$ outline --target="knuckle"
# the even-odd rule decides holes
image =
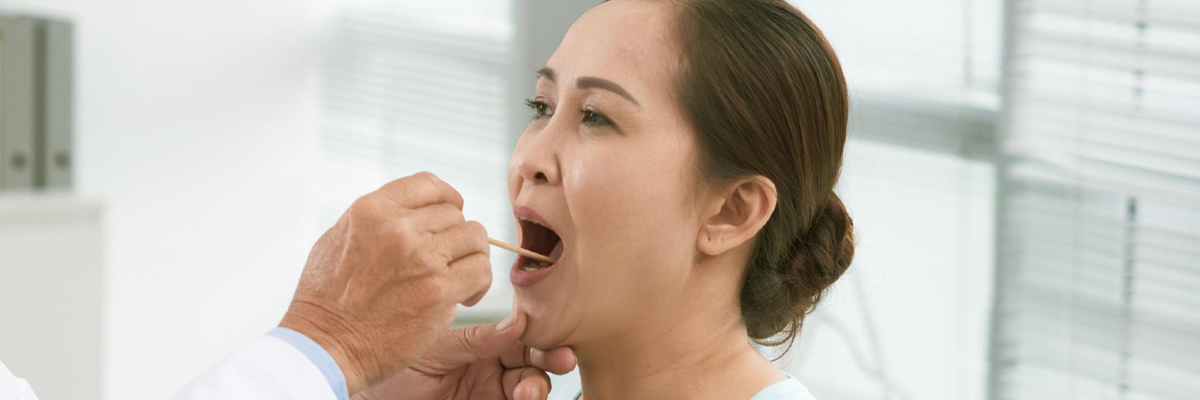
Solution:
[[[432,182],[441,180],[436,175],[431,172],[427,171],[421,171],[411,175],[415,178],[418,178],[428,180]]]
[[[433,267],[440,266],[442,257],[434,250],[426,250],[422,251],[419,251],[415,256],[417,263],[423,266],[428,267]]]
[[[451,194],[455,197],[461,199],[461,193],[456,189],[452,186],[447,183],[443,182],[442,183],[443,187]]]
[[[462,283],[472,288],[490,287],[493,278],[493,274],[489,257],[483,254],[477,253],[471,255],[456,263],[454,267],[461,270],[460,276],[466,281]]]
[[[476,253],[473,257],[471,261],[473,268],[485,271],[490,281],[491,270],[490,259],[487,255],[480,253]]]
[[[423,187],[427,189],[435,189],[440,186],[445,184],[442,180],[432,173],[427,171],[423,171],[413,175],[413,176],[418,183]]]
[[[479,251],[482,254],[485,261],[490,254],[491,247],[488,243],[488,233],[485,227],[477,221],[469,221],[470,226],[469,229],[470,238],[475,242],[475,249]]]
[[[444,203],[439,205],[439,207],[442,211],[453,217],[457,222],[461,223],[465,221],[465,217],[462,211],[455,206],[451,204],[446,204]]]
[[[419,247],[415,246],[407,247],[402,251],[402,257],[405,262],[404,267],[408,270],[421,274],[426,269],[426,265],[422,259],[422,252]]]
[[[439,221],[446,220],[454,221],[455,225],[464,222],[465,218],[461,210],[450,204],[442,203],[434,205],[429,208],[431,217]]]
[[[359,217],[373,214],[378,205],[376,199],[370,193],[359,197],[353,202],[351,204],[347,211],[352,217]]]
[[[479,283],[478,281],[480,287],[490,287],[493,281],[493,275],[490,266],[486,262],[481,268],[482,271],[479,275]]]
[[[396,242],[408,245],[414,247],[420,246],[420,237],[415,230],[405,223],[393,223],[389,230],[389,234]]]
[[[379,204],[385,204],[383,199],[387,199],[386,203],[389,207],[399,207],[404,208],[408,201],[405,193],[397,187],[388,186],[377,191],[380,197]]]
[[[466,226],[466,232],[474,238],[477,239],[481,238],[486,241],[487,233],[486,228],[480,222],[473,220],[465,222]]]
[[[428,171],[422,171],[413,175],[416,177],[432,187],[438,187],[446,184],[443,180],[433,173]]]

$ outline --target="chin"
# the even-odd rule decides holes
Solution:
[[[568,320],[560,315],[551,315],[543,310],[532,309],[519,304],[518,308],[526,313],[527,323],[525,331],[520,340],[524,345],[534,348],[546,350],[564,346],[571,330],[564,322]]]

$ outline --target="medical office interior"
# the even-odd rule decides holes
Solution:
[[[275,327],[286,308],[312,243],[354,199],[392,179],[428,169],[463,193],[467,217],[482,222],[493,236],[515,244],[505,178],[510,153],[530,114],[521,101],[532,91],[535,75],[572,22],[597,0],[0,0],[0,359],[45,399],[163,399],[246,339]],[[852,94],[850,131],[839,191],[859,232],[855,262],[805,324],[801,340],[777,362],[825,400],[1200,399],[1200,1],[1190,0],[792,0],[828,37],[841,59]],[[499,320],[510,312],[509,253],[492,252],[495,281],[483,304],[458,312],[458,325]]]

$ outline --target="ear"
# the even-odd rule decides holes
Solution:
[[[774,183],[762,175],[755,175],[734,182],[718,190],[706,207],[697,241],[697,249],[706,255],[715,256],[735,248],[753,239],[773,214],[777,201],[777,192]]]

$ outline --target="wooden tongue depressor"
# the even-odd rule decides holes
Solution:
[[[556,263],[556,260],[544,255],[539,254],[526,249],[511,245],[496,239],[488,237],[488,240],[491,245],[525,256],[531,259],[542,261],[552,264]]]

